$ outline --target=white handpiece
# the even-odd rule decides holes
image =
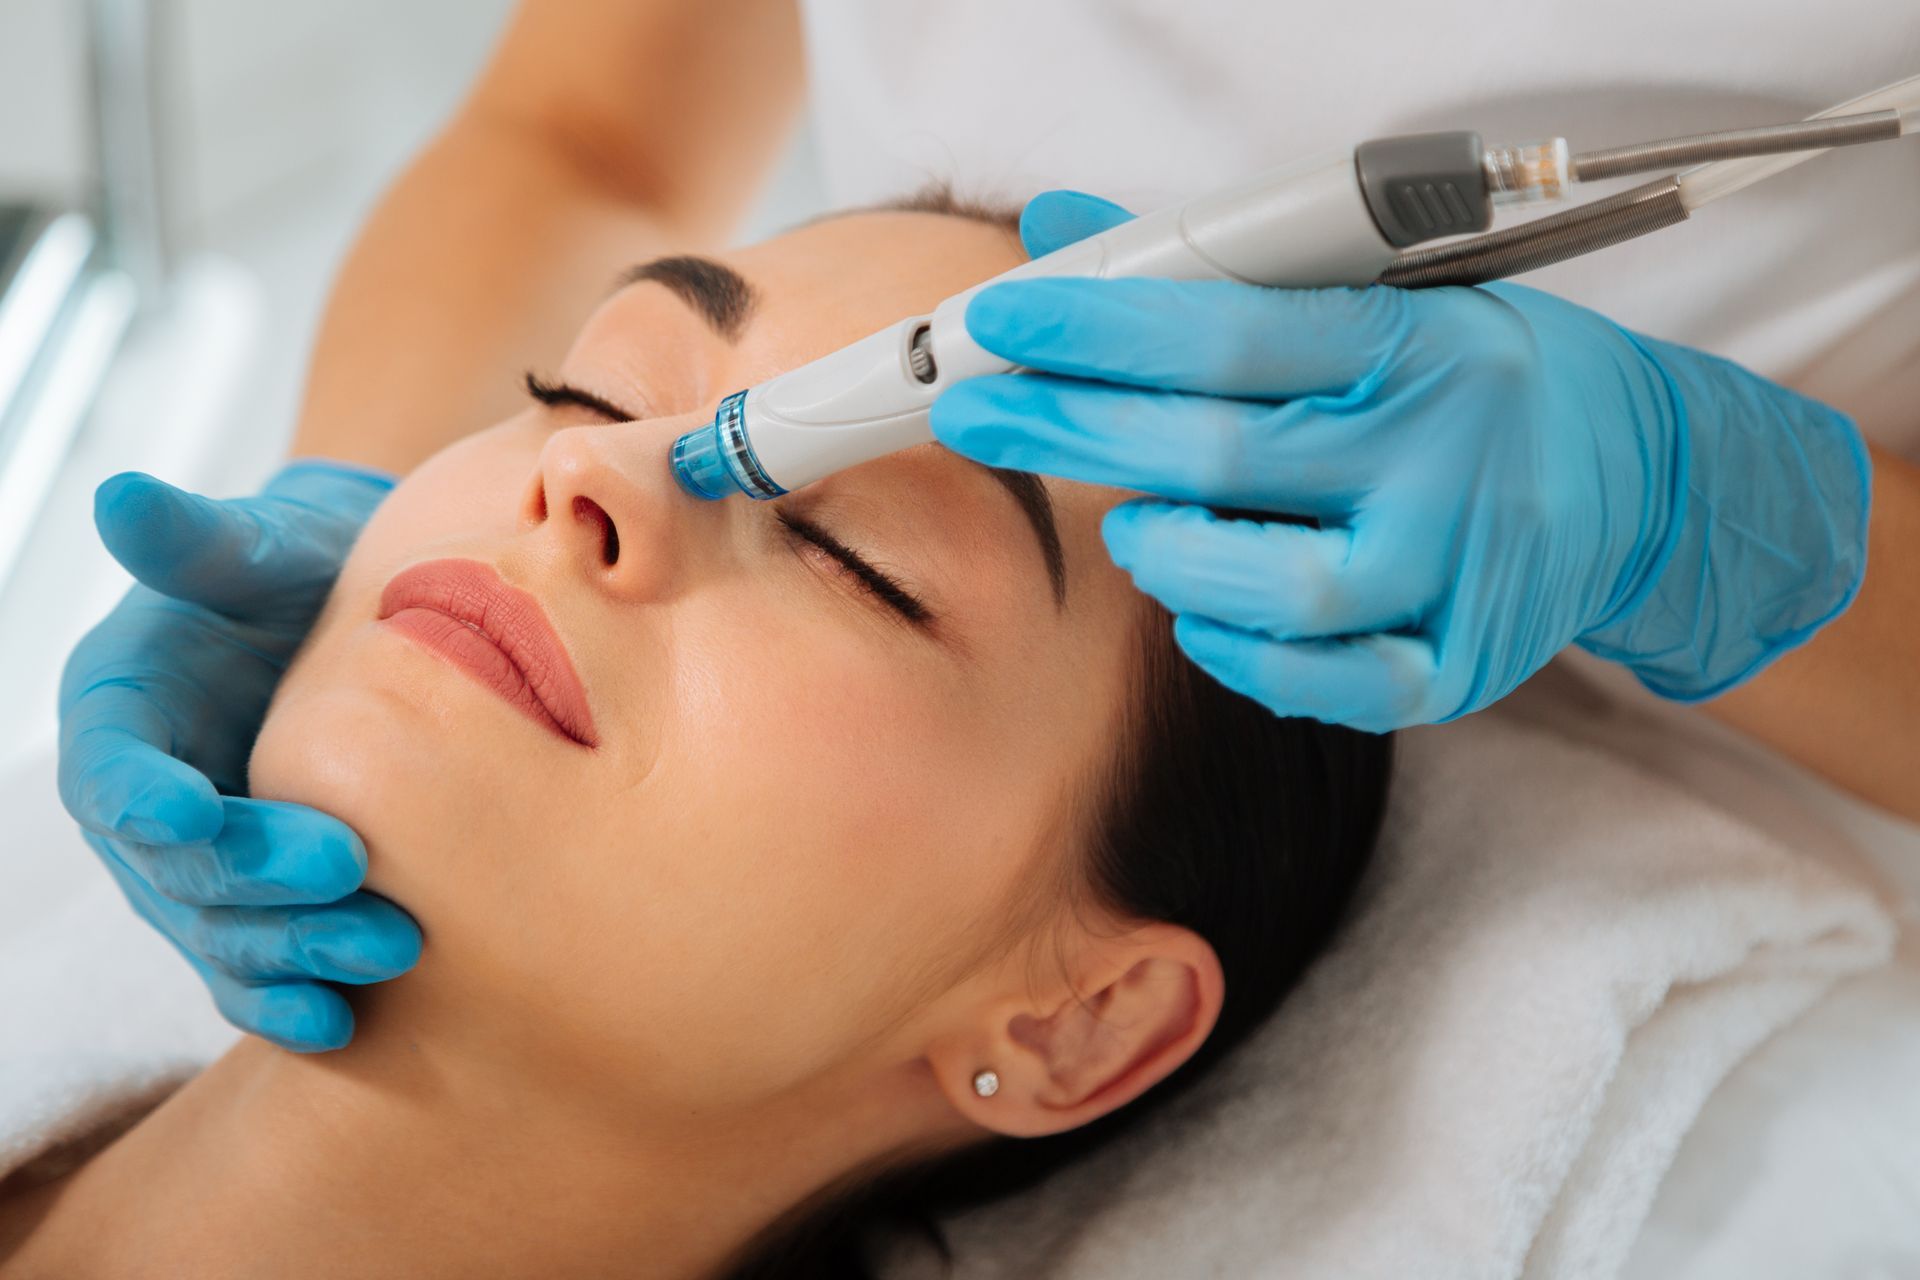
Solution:
[[[750,390],[744,403],[745,429],[761,468],[780,488],[791,490],[875,457],[929,441],[928,407],[955,380],[1015,367],[972,342],[963,321],[966,304],[986,284],[1045,276],[1152,276],[1183,279],[1225,278],[1260,284],[1302,287],[1370,283],[1397,254],[1379,232],[1361,193],[1351,152],[1268,173],[1246,183],[1138,218],[1029,262],[943,301],[930,316],[908,319]],[[924,327],[933,376],[924,382],[912,369],[910,346]]]
[[[979,288],[1004,281],[1047,276],[1230,279],[1263,286],[1309,287],[1371,284],[1407,244],[1486,227],[1491,217],[1485,152],[1478,134],[1455,132],[1376,140],[1346,152],[1290,165],[1133,220],[1039,258],[943,301],[930,316],[910,318],[723,402],[712,426],[682,435],[673,448],[673,473],[687,492],[712,499],[736,492],[767,499],[852,466],[932,439],[927,412],[937,396],[960,379],[1014,368],[973,342],[964,324],[966,305]]]
[[[912,318],[723,402],[712,424],[680,436],[672,451],[673,474],[686,492],[709,500],[737,493],[767,499],[849,467],[931,439],[927,410],[939,394],[960,379],[1014,368],[972,342],[963,322],[967,303],[978,289],[1002,281],[1051,275],[1219,278],[1278,287],[1364,286],[1380,280],[1403,287],[1479,283],[1558,262],[1682,220],[1696,207],[1827,148],[1906,136],[1920,124],[1920,76],[1850,101],[1809,121],[1680,137],[1571,155],[1563,139],[1486,149],[1475,132],[1455,131],[1373,139],[1345,154],[1289,166],[1112,228],[947,299],[928,317]],[[1558,199],[1572,182],[1637,173],[1705,159],[1715,162],[1504,231],[1404,256],[1401,249],[1489,227],[1494,204]]]

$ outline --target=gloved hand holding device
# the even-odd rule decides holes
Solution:
[[[116,609],[84,638],[69,659],[60,689],[60,785],[62,800],[140,915],[162,932],[199,972],[224,1016],[236,1026],[299,1051],[338,1048],[352,1035],[352,1013],[332,984],[382,981],[413,967],[421,947],[418,927],[398,906],[358,889],[367,865],[361,841],[343,823],[303,806],[244,798],[246,761],[276,683],[321,608],[356,535],[394,483],[386,474],[322,461],[301,461],[284,468],[256,498],[207,500],[134,472],[112,477],[96,493],[96,523],[109,550],[138,580]]]
[[[1743,681],[1847,608],[1865,573],[1868,453],[1848,418],[1713,356],[1628,332],[1592,311],[1525,287],[1284,290],[1221,281],[1049,278],[994,285],[974,297],[965,319],[975,342],[1032,372],[966,379],[933,402],[932,430],[948,446],[986,463],[1151,492],[1110,512],[1102,531],[1114,560],[1173,612],[1180,646],[1219,680],[1277,710],[1377,731],[1456,718],[1500,699],[1570,643],[1626,665],[1653,691],[1678,700],[1704,700]],[[1023,239],[1036,257],[1132,216],[1108,202],[1065,191],[1035,198],[1022,220]],[[1314,517],[1318,527],[1259,520],[1259,512]]]

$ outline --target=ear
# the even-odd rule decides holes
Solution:
[[[1008,1136],[1037,1137],[1074,1129],[1126,1104],[1180,1067],[1204,1041],[1217,1019],[1224,995],[1224,977],[1212,947],[1191,930],[1155,921],[1116,937],[1087,936],[1084,950],[1069,962],[1068,972],[1036,997],[1018,976],[1022,993],[989,1002],[963,1031],[945,1037],[927,1053],[940,1088],[956,1111],[985,1128]],[[983,1069],[996,1073],[999,1088],[988,1098],[977,1094],[973,1080]]]

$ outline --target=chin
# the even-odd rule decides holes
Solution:
[[[323,811],[351,826],[367,847],[369,864],[366,887],[410,907],[440,850],[476,853],[486,841],[485,825],[497,825],[508,804],[483,756],[486,736],[462,721],[462,708],[426,696],[433,691],[393,685],[390,671],[377,671],[367,680],[340,678],[332,671],[321,673],[297,665],[282,683],[252,750],[248,770],[250,794],[259,799],[300,803]],[[478,795],[499,803],[475,804]]]

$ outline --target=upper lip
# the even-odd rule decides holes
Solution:
[[[536,597],[505,582],[492,566],[472,559],[441,559],[419,563],[400,572],[384,588],[378,610],[381,621],[410,607],[436,611],[468,626],[492,642],[525,679],[528,691],[567,736],[590,748],[597,740],[585,691],[563,643]]]

